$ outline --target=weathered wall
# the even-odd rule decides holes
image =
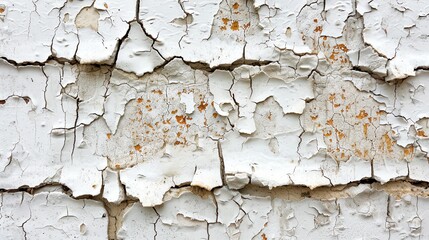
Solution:
[[[233,0],[61,0],[1,0],[0,8],[0,239],[349,239],[429,239],[429,89],[429,39],[429,5],[427,1],[365,0]]]

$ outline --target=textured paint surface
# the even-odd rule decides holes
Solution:
[[[0,239],[352,239],[429,239],[429,109],[429,27],[429,4],[424,1],[362,0],[236,0],[166,0],[161,2],[153,0],[65,0],[15,1],[3,0],[0,6]]]

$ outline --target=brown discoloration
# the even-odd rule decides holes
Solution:
[[[209,104],[203,101],[201,101],[199,106],[197,107],[200,112],[205,111],[208,105]]]
[[[108,9],[108,5],[109,4],[105,3],[103,4],[106,9]]]
[[[224,25],[227,25],[230,20],[231,19],[226,18],[222,18],[222,21]]]
[[[386,148],[387,151],[389,152],[393,152],[393,147],[394,143],[390,137],[389,137],[388,133],[385,133],[383,136],[384,141]]]
[[[404,155],[405,156],[412,155],[414,152],[414,147],[415,146],[411,145],[403,149]]]
[[[3,14],[5,12],[5,8],[1,6],[0,7],[0,14]]]
[[[236,31],[240,30],[239,29],[239,25],[238,21],[233,21],[231,25],[231,30]]]
[[[2,105],[6,103],[6,100],[0,100],[0,105]]]
[[[364,137],[367,138],[368,136],[368,129],[369,123],[365,123],[364,125],[363,123],[363,127]]]
[[[322,26],[316,26],[316,29],[315,27],[314,32],[320,32],[320,34],[323,30]]]
[[[426,133],[422,130],[418,130],[416,134],[417,136],[422,137],[427,137]],[[0,103],[1,105],[1,101]]]
[[[236,1],[232,6],[234,10],[237,10],[239,7],[239,5]]]
[[[355,116],[357,117],[356,118],[361,120],[367,117],[368,115],[365,110],[360,110],[359,114]]]
[[[186,116],[180,115],[176,115],[175,117],[177,122],[180,124],[186,124]]]
[[[267,238],[264,232],[261,236],[262,238],[262,240],[267,240]]]
[[[150,92],[161,95],[164,93],[162,91],[158,89],[159,90],[153,90]]]
[[[216,112],[211,115],[215,118],[219,117],[218,116],[218,112],[217,114]]]
[[[139,152],[141,152],[142,147],[138,144],[134,146],[134,149]]]
[[[112,133],[111,135],[111,133],[107,133],[106,135],[108,140],[112,139],[111,138]]]
[[[137,101],[137,103],[142,103],[143,101],[143,99],[142,98],[138,98]]]

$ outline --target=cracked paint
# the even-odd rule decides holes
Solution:
[[[18,1],[0,1],[0,189],[0,239],[78,238],[83,239],[344,239],[426,239],[429,234],[427,226],[429,135],[427,83],[429,65],[426,55],[428,47],[427,19],[429,8],[424,1],[332,0],[291,1],[262,0],[170,0],[161,2],[152,0]]]

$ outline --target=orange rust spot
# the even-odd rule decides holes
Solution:
[[[324,135],[326,137],[328,137],[332,135],[332,131],[330,130],[329,130],[325,132]]]
[[[331,94],[330,93],[329,100],[332,101],[335,99],[335,93]]]
[[[345,156],[344,152],[341,152],[341,158],[345,158]]]
[[[346,135],[342,132],[337,130],[335,130],[339,139],[340,140],[344,138],[345,136]]]
[[[329,125],[333,126],[333,119],[332,118],[328,120],[327,120],[326,124]]]
[[[427,136],[423,130],[418,130],[417,132],[417,136],[422,137],[427,137]]]
[[[362,156],[362,152],[358,149],[355,150],[355,155],[359,157],[361,157]]]
[[[340,107],[341,104],[334,104],[334,108],[336,108]]]
[[[139,145],[135,145],[134,148],[135,150],[141,152],[142,147],[138,144]]]
[[[143,99],[142,98],[138,98],[137,101],[138,103],[142,103],[143,101]]]
[[[404,153],[405,156],[413,154],[414,150],[414,146],[412,145],[410,145],[410,146],[403,149]]]
[[[316,116],[310,116],[310,117],[314,122],[318,117],[318,115],[314,115]]]
[[[232,5],[233,9],[237,10],[239,8],[239,4],[236,2]]]
[[[365,123],[363,126],[364,137],[367,138],[368,130],[369,123]]]
[[[323,39],[324,40],[326,41],[327,40],[327,36],[324,36]]]
[[[212,114],[214,118],[217,118],[218,116],[218,112],[217,114],[216,112]]]
[[[230,20],[231,19],[226,18],[222,18],[223,24],[226,25],[227,25]]]
[[[186,116],[180,115],[176,115],[175,117],[177,122],[180,124],[186,124]]]
[[[388,152],[393,152],[393,142],[387,133],[386,132],[383,136]]]
[[[356,114],[356,118],[360,119],[361,121],[364,117],[365,119],[368,115],[365,110],[360,110],[360,112],[357,116]]]
[[[349,103],[347,106],[346,104],[346,112],[348,112],[350,110],[351,106]]]
[[[364,158],[367,158],[369,153],[368,154],[368,150],[364,150]]]
[[[176,136],[179,137],[180,137],[182,133],[181,132],[177,132]]]
[[[262,238],[262,240],[267,240],[267,238],[264,232],[261,236]]]
[[[179,141],[175,141],[174,145],[178,145],[183,144],[183,143]]]
[[[203,101],[201,101],[199,106],[197,107],[200,112],[204,111],[207,107],[208,105],[208,103],[206,103]]]
[[[227,29],[225,26],[221,26],[220,29],[224,31]]]
[[[344,101],[346,99],[344,94],[341,94],[341,97]]]
[[[170,114],[176,114],[178,110],[174,110],[170,112],[172,113]]]
[[[108,8],[108,4],[106,3],[104,3],[104,7],[107,9]]]
[[[118,169],[120,168],[120,164],[115,164],[115,168]]]
[[[152,93],[155,93],[161,95],[164,93],[162,91],[158,89],[159,90],[152,90]]]
[[[240,30],[239,29],[239,25],[238,21],[233,21],[231,26],[231,30],[236,31]]]
[[[344,52],[348,52],[349,49],[343,44],[338,44],[334,46],[334,49],[342,50]]]
[[[313,19],[313,22],[316,23],[318,22],[318,19],[314,18],[316,19]]]
[[[320,32],[320,34],[323,30],[322,26],[316,26],[316,29],[315,27],[314,32]]]
[[[108,140],[109,139],[110,141],[111,137],[111,133],[107,133],[106,135]]]
[[[250,26],[250,22],[249,22],[245,24],[244,23],[243,27],[245,30],[249,28]]]

